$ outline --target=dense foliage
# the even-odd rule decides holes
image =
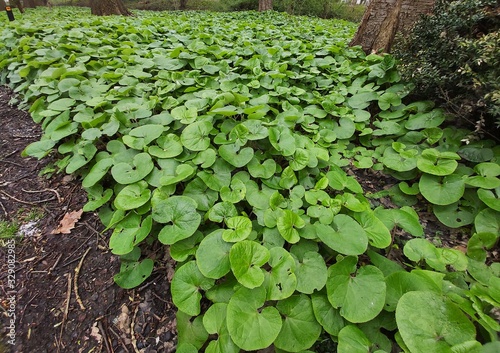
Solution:
[[[396,49],[395,54],[401,58],[401,67],[406,78],[413,80],[417,87],[415,91],[422,97],[435,97],[447,105],[457,116],[482,127],[486,124],[488,130],[497,124],[496,136],[500,128],[500,14],[497,0],[467,0],[461,1],[439,0],[436,4],[434,14],[423,18],[415,27],[412,34]]]
[[[491,315],[500,305],[500,263],[491,263],[490,251],[500,238],[500,148],[490,141],[463,144],[468,131],[446,126],[447,116],[430,101],[406,101],[409,87],[401,82],[392,56],[366,55],[359,49],[346,46],[355,29],[351,23],[289,16],[277,13],[137,13],[136,17],[93,18],[82,9],[36,10],[14,23],[2,23],[0,50],[1,80],[15,89],[30,106],[32,117],[45,131],[41,140],[28,146],[23,154],[40,158],[52,153],[61,157],[57,167],[80,176],[89,198],[84,211],[97,211],[111,234],[109,247],[123,262],[115,281],[125,289],[140,285],[151,273],[155,262],[147,256],[150,244],[165,244],[177,265],[170,289],[177,308],[178,353],[203,351],[224,353],[258,350],[274,344],[275,352],[321,352],[325,344],[340,353],[403,351],[413,353],[444,352],[497,352],[500,326]],[[438,247],[426,238],[415,204],[420,198],[444,224],[471,233],[466,251]],[[374,195],[367,194],[354,175],[361,170],[389,173],[403,182],[387,192],[400,207],[384,208]],[[400,260],[389,255],[398,252]]]

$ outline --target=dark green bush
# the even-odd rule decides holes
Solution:
[[[424,16],[415,26],[411,35],[400,41],[395,48],[395,55],[401,60],[401,67],[404,76],[415,83],[418,97],[432,97],[441,100],[462,123],[476,124],[476,128],[500,126],[500,16],[497,0],[464,0],[460,1],[438,0],[433,15]]]

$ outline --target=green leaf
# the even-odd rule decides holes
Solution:
[[[480,200],[484,202],[487,206],[496,211],[500,212],[500,188],[496,188],[495,190],[491,191],[492,190],[478,189],[477,192],[478,196]]]
[[[381,207],[377,208],[374,212],[375,216],[381,220],[390,231],[396,226],[401,228],[416,237],[422,237],[424,234],[423,228],[419,221],[418,215],[412,208],[407,206],[404,206],[399,209],[385,209]]]
[[[383,273],[377,268],[370,265],[361,267],[356,272],[357,257],[349,256],[329,268],[329,276],[327,282],[327,287],[328,299],[334,308],[340,308],[340,315],[350,322],[357,323],[366,322],[371,320],[377,316],[382,310],[384,306],[386,293],[386,286]]]
[[[344,214],[339,214],[334,217],[334,220],[331,226],[318,223],[314,223],[318,237],[330,248],[342,254],[349,255],[358,255],[363,253],[366,251],[368,244],[368,238],[365,231],[358,222],[357,222],[349,216]]]
[[[55,141],[51,140],[40,140],[42,141],[37,141],[30,144],[23,150],[22,155],[24,157],[30,156],[35,158],[40,159],[48,155],[52,150],[56,143]]]
[[[182,164],[175,166],[175,171],[171,168],[162,168],[165,172],[163,176],[160,177],[160,183],[162,186],[173,185],[177,184],[182,181],[190,178],[194,174],[195,170],[191,165],[187,164]],[[175,165],[172,163],[172,167]]]
[[[242,216],[236,216],[225,219],[225,222],[228,228],[228,229],[224,230],[222,236],[223,240],[229,242],[237,242],[241,241],[245,239],[249,236],[252,231],[252,225],[251,221],[248,217]]]
[[[114,281],[122,288],[126,289],[130,289],[138,286],[142,283],[151,275],[153,268],[154,262],[150,259],[146,259],[142,261],[127,261],[122,258],[121,263],[120,272],[114,276]]]
[[[228,273],[231,269],[230,265],[229,254],[232,244],[229,243],[223,240],[223,229],[218,229],[205,237],[200,243],[196,252],[196,263],[201,273],[208,278],[219,279]]]
[[[401,172],[409,171],[415,169],[417,166],[417,160],[416,156],[417,152],[416,150],[398,152],[391,148],[387,148],[384,152],[383,158],[381,160],[384,165],[389,168],[396,171]]]
[[[230,187],[225,186],[221,188],[220,193],[221,200],[232,203],[237,203],[245,198],[246,192],[246,187],[244,181],[233,177]]]
[[[497,212],[491,209],[485,209],[479,212],[474,221],[475,231],[479,233],[489,233],[497,235],[500,235],[500,212]]]
[[[153,61],[158,69],[163,70],[176,71],[184,67],[187,63],[185,60],[176,59],[172,59],[165,57],[157,55],[158,56],[154,56]]]
[[[365,92],[357,93],[352,96],[348,98],[348,104],[354,109],[363,109],[367,108],[370,104],[370,102],[378,99],[379,98],[376,92],[370,91]]]
[[[182,131],[180,139],[184,147],[192,151],[203,151],[207,149],[210,145],[210,141],[209,134],[212,129],[212,124],[208,121],[198,121],[189,125]]]
[[[213,335],[217,335],[217,339],[210,341],[205,350],[208,353],[237,353],[241,350],[235,344],[230,337],[226,322],[227,310],[227,303],[216,303],[207,310],[203,317],[203,324],[208,333]]]
[[[178,136],[174,134],[169,134],[165,136],[160,136],[156,141],[157,145],[153,145],[148,148],[148,153],[155,157],[160,158],[171,158],[175,157],[179,155],[183,152],[183,147]]]
[[[435,109],[427,113],[421,112],[411,116],[410,117],[405,124],[405,127],[410,130],[417,130],[421,129],[437,127],[441,125],[445,119],[444,111],[441,109]]]
[[[172,300],[179,310],[192,316],[196,316],[200,314],[200,302],[202,297],[200,290],[206,291],[214,285],[214,280],[204,277],[196,265],[195,261],[190,261],[176,269],[171,284],[171,288]]]
[[[419,188],[425,199],[434,204],[439,205],[448,205],[458,201],[463,195],[465,191],[465,184],[464,180],[461,176],[453,174],[443,177],[436,176],[428,174],[423,174],[419,182]]]
[[[294,273],[295,269],[295,261],[288,251],[280,247],[270,248],[270,255],[269,264],[271,267],[271,271],[265,273],[265,286],[267,289],[267,300],[281,300],[290,297],[295,291],[297,283],[297,279]]]
[[[327,295],[323,291],[319,292],[316,292],[311,295],[312,302],[314,314],[316,319],[321,325],[326,332],[334,336],[338,336],[341,329],[345,326],[345,322],[340,313],[339,309],[334,308],[329,301]]]
[[[89,212],[94,211],[105,204],[110,200],[113,195],[113,190],[109,189],[103,190],[102,186],[98,185],[94,186],[86,189],[88,198],[88,202],[84,205],[83,210],[85,212]]]
[[[304,228],[305,224],[304,220],[297,214],[290,210],[284,210],[281,216],[277,220],[277,227],[280,233],[285,240],[290,243],[297,243],[300,239],[299,233],[297,229]]]
[[[139,181],[139,182],[125,186],[116,196],[114,201],[114,205],[116,209],[125,210],[130,210],[138,208],[148,202],[151,196],[151,191],[148,187],[148,184],[144,181]]]
[[[274,343],[275,347],[282,349],[288,352],[299,352],[309,348],[318,340],[322,330],[320,325],[315,318],[311,301],[308,296],[303,294],[293,296],[287,299],[279,301],[276,307],[284,318],[280,332]]]
[[[233,203],[225,201],[224,202],[220,202],[216,204],[210,208],[206,215],[211,221],[215,222],[220,223],[232,217],[236,217],[238,213],[236,208]]]
[[[347,325],[339,332],[338,337],[338,344],[337,353],[365,353],[370,351],[371,343],[364,333],[357,327],[353,325]]]
[[[392,106],[396,107],[400,105],[401,105],[402,101],[400,96],[394,93],[388,92],[386,92],[379,97],[378,102],[379,108],[382,110],[386,110],[388,109]]]
[[[254,153],[253,149],[249,147],[241,148],[235,144],[227,144],[219,147],[219,153],[222,158],[232,165],[238,168],[244,167],[246,165],[253,159]]]
[[[282,325],[281,317],[277,309],[271,306],[264,307],[266,296],[265,288],[259,287],[254,289],[241,288],[237,290],[229,302],[227,309],[227,325],[230,336],[234,342],[242,349],[249,351],[265,348],[271,345],[279,335]]]
[[[63,112],[68,110],[74,106],[76,102],[75,99],[69,98],[62,98],[51,102],[47,108],[49,110],[59,111]]]
[[[316,290],[320,290],[325,286],[327,278],[327,268],[323,257],[316,251],[309,251],[298,256],[296,248],[292,247],[291,252],[295,259],[296,264],[295,269],[295,274],[297,278],[297,291],[307,294],[311,294]]]
[[[128,134],[122,137],[122,140],[124,144],[133,149],[142,150],[163,133],[164,128],[162,125],[154,124],[146,124],[130,130]]]
[[[145,153],[138,153],[133,159],[132,164],[125,162],[116,163],[111,169],[111,173],[116,182],[120,184],[132,184],[137,182],[141,180],[147,176],[153,169],[154,165],[151,158],[149,154]]]
[[[439,221],[448,227],[453,228],[459,228],[473,223],[474,219],[474,211],[469,207],[462,207],[458,201],[449,205],[442,206],[438,205],[433,205],[433,211]]]
[[[172,196],[153,205],[152,210],[152,215],[154,220],[161,223],[171,223],[164,226],[158,235],[158,239],[164,244],[171,245],[178,241],[189,237],[194,234],[201,222],[201,215],[196,211],[197,206],[194,200],[185,196]]]
[[[187,353],[191,353],[194,346],[194,352],[198,352],[206,341],[209,335],[204,327],[203,322],[203,315],[193,318],[189,315],[179,310],[178,310],[176,314],[176,325],[178,333],[178,344],[177,351],[185,349]]]
[[[378,219],[372,210],[354,214],[354,216],[361,226],[365,231],[368,238],[369,243],[374,247],[383,249],[387,247],[391,244],[392,238],[391,234],[389,230],[379,218]]]
[[[456,169],[459,163],[455,160],[460,158],[457,154],[453,154],[454,159],[447,158],[443,158],[445,154],[441,154],[438,150],[434,149],[425,149],[422,153],[417,159],[417,165],[418,169],[426,173],[439,176],[443,176],[452,174]]]
[[[254,241],[244,240],[233,245],[230,251],[230,262],[232,271],[239,283],[248,288],[255,288],[261,286],[264,281],[264,271],[260,268],[270,259],[270,253],[268,249]]]
[[[147,216],[141,223],[141,217],[135,213],[131,213],[126,217],[114,226],[114,230],[109,241],[109,246],[113,254],[120,255],[124,255],[129,253],[148,236],[152,228],[152,220],[151,216]]]
[[[416,353],[433,352],[452,352],[451,347],[461,344],[465,342],[474,340],[476,336],[476,331],[474,326],[467,317],[454,303],[438,294],[427,291],[414,291],[406,293],[402,296],[398,303],[396,311],[396,319],[399,331],[404,342],[411,351]]]
[[[267,179],[273,176],[276,170],[277,166],[275,161],[271,159],[267,159],[261,164],[258,159],[254,156],[247,165],[248,171],[252,177],[256,178]]]

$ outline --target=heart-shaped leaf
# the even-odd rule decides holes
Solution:
[[[229,254],[232,244],[229,243],[223,240],[223,230],[219,229],[206,236],[200,243],[196,252],[196,263],[201,273],[208,278],[218,279],[227,274],[230,270]]]
[[[327,282],[327,287],[328,299],[334,308],[340,308],[340,314],[346,319],[351,322],[356,323],[366,322],[376,317],[382,310],[384,306],[386,293],[386,286],[383,273],[377,268],[370,265],[364,266],[356,271],[357,258],[349,256],[329,268],[329,276]]]
[[[280,332],[274,343],[275,347],[282,349],[288,352],[299,352],[309,348],[314,344],[319,337],[322,330],[321,325],[317,322],[315,318],[311,301],[308,296],[303,294],[293,296],[287,299],[279,301],[276,307],[284,318]]]
[[[268,249],[254,241],[244,240],[233,245],[230,251],[230,262],[232,271],[239,283],[248,288],[255,288],[260,286],[264,281],[264,273],[261,267],[270,259],[270,253]]]
[[[428,174],[423,174],[419,182],[419,188],[423,196],[430,202],[437,205],[448,205],[458,201],[463,195],[465,191],[465,183],[463,178],[459,175],[453,174],[443,177],[436,176]]]
[[[281,215],[277,220],[277,227],[280,233],[285,240],[290,243],[296,243],[300,240],[300,236],[298,230],[299,229],[305,227],[305,221],[297,214],[290,210],[284,210]]]
[[[193,234],[194,234],[201,222],[201,215],[196,211],[197,206],[196,202],[191,198],[184,196],[172,196],[153,205],[152,210],[152,215],[154,220],[161,223],[168,223],[161,230],[157,238],[164,244],[170,245],[180,240],[187,238]]]
[[[455,153],[453,159],[449,158],[443,158],[443,156],[440,152],[435,149],[425,149],[422,153],[417,159],[417,165],[418,169],[426,173],[439,176],[443,176],[451,174],[457,169],[458,163],[455,159],[461,158]]]
[[[165,136],[161,136],[156,140],[157,145],[149,146],[148,153],[155,157],[160,158],[172,158],[177,156],[183,152],[183,147],[178,136],[174,134],[169,134]]]
[[[368,244],[368,238],[364,230],[359,223],[349,216],[344,214],[339,214],[334,217],[334,220],[331,226],[318,223],[314,223],[318,237],[330,248],[342,254],[349,255],[358,255],[363,253],[366,251]]]
[[[228,228],[223,231],[222,238],[227,242],[237,242],[241,241],[245,239],[249,236],[252,231],[252,225],[251,221],[248,217],[242,216],[236,216],[225,219],[225,223]]]
[[[266,296],[266,291],[262,286],[254,289],[242,288],[236,291],[230,300],[227,309],[227,326],[231,338],[238,347],[247,351],[252,351],[268,347],[273,343],[280,332],[282,325],[281,317],[277,309],[271,306],[264,307]]]
[[[476,331],[474,326],[456,304],[450,300],[436,293],[428,291],[412,291],[403,295],[398,303],[396,311],[396,319],[399,331],[404,342],[409,349],[414,352],[441,352],[452,351],[451,347],[461,344],[465,342],[475,340],[476,335]]]
[[[210,141],[209,134],[213,127],[209,121],[198,121],[189,125],[182,131],[180,139],[184,147],[192,151],[203,151],[207,149],[210,145]]]
[[[116,182],[120,184],[132,184],[137,182],[141,180],[149,174],[153,169],[154,165],[152,161],[151,156],[147,153],[138,153],[133,159],[132,164],[124,162],[116,163],[111,169],[111,173]]]
[[[200,290],[206,291],[214,285],[214,280],[204,277],[196,265],[195,261],[190,261],[176,269],[174,276],[171,283],[171,288],[172,300],[177,307],[183,312],[192,316],[196,316],[200,314],[200,302],[202,297]]]
[[[114,201],[114,205],[116,209],[125,210],[130,210],[138,208],[146,203],[150,199],[151,195],[151,191],[148,187],[148,184],[144,181],[139,181],[139,182],[125,186],[116,196]]]
[[[134,288],[138,286],[142,283],[151,275],[153,268],[154,262],[150,259],[146,259],[139,262],[122,262],[122,266],[119,273],[114,276],[114,280],[121,288],[128,289]]]
[[[229,334],[226,322],[228,304],[224,303],[216,303],[207,310],[203,317],[203,324],[208,333],[213,335],[217,335],[217,339],[209,342],[208,346],[206,347],[205,352],[210,353],[238,353],[240,350],[232,340]]]
[[[345,326],[345,322],[340,314],[339,309],[334,308],[329,301],[327,296],[324,290],[322,291],[313,293],[311,296],[314,314],[316,319],[321,325],[325,331],[334,336],[338,336],[339,332]]]
[[[115,228],[112,234],[109,242],[109,246],[113,254],[118,255],[124,255],[129,253],[148,236],[152,228],[152,220],[151,216],[146,217],[141,224],[141,217],[136,214],[132,213],[114,226]]]
[[[252,148],[247,147],[240,149],[240,147],[235,144],[227,144],[219,147],[219,153],[222,158],[235,167],[240,168],[244,166],[250,162],[254,156],[254,152]]]
[[[270,248],[270,255],[269,264],[271,267],[271,272],[266,272],[265,285],[267,289],[267,300],[281,300],[290,297],[296,289],[297,283],[297,279],[294,273],[295,271],[295,261],[289,252],[280,247]]]
[[[128,146],[133,149],[142,150],[161,135],[164,129],[163,125],[153,124],[146,124],[133,129],[129,131],[129,133],[122,138],[124,144]]]

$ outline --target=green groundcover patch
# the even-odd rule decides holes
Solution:
[[[273,345],[275,352],[315,352],[327,343],[341,353],[402,351],[412,353],[498,351],[500,326],[491,312],[500,306],[500,265],[491,261],[491,249],[497,246],[500,231],[500,148],[489,140],[463,144],[470,132],[447,125],[447,115],[430,101],[412,102],[406,98],[412,86],[401,81],[391,55],[365,55],[360,48],[346,46],[356,29],[353,23],[290,16],[278,13],[136,12],[134,17],[92,17],[87,9],[56,8],[31,10],[12,23],[0,22],[0,80],[14,89],[44,132],[41,140],[28,146],[22,154],[39,158],[52,154],[58,155],[57,169],[80,176],[89,199],[84,211],[97,211],[105,227],[112,230],[109,247],[123,261],[115,282],[126,289],[138,286],[151,274],[155,263],[141,252],[154,241],[168,246],[177,265],[171,288],[173,301],[178,308],[178,352],[224,352],[256,351]],[[422,203],[446,226],[470,235],[466,251],[442,248],[429,241],[418,215]],[[364,169],[389,174],[402,182],[378,194],[368,194],[352,172]],[[390,196],[396,208],[383,208],[376,197]],[[411,240],[405,243],[396,236],[403,231]]]

